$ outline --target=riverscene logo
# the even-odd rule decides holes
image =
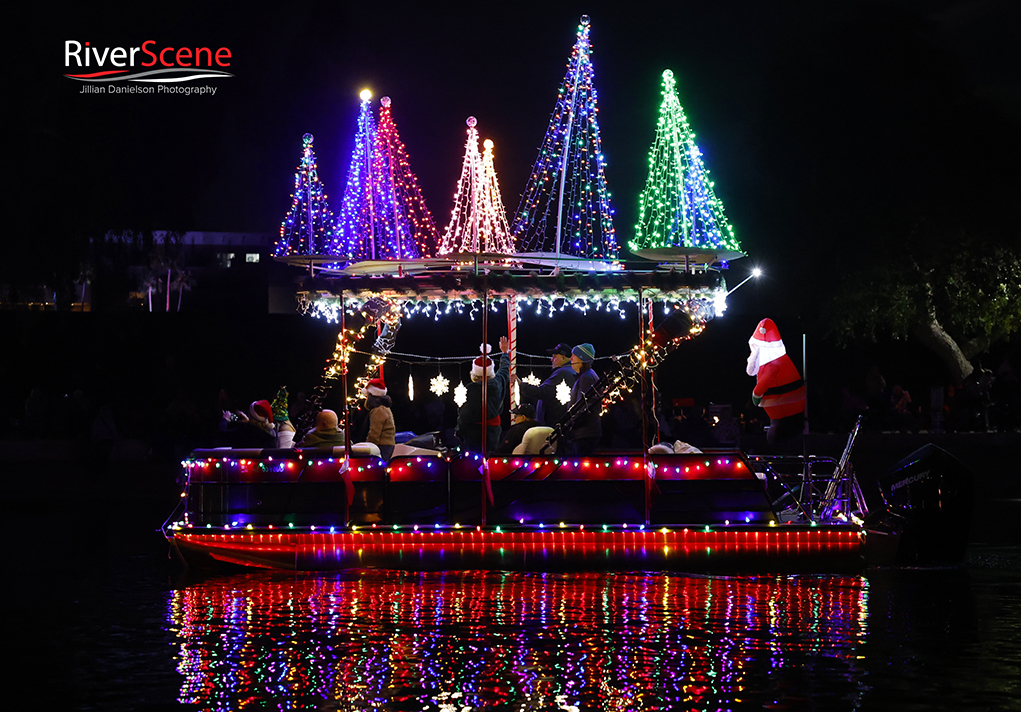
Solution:
[[[217,88],[209,86],[195,87],[180,85],[199,79],[217,79],[233,77],[226,69],[230,67],[233,54],[229,48],[160,46],[156,40],[147,40],[137,47],[93,47],[89,41],[66,40],[64,44],[64,65],[68,72],[65,77],[83,83],[81,93],[118,93],[143,94],[162,93],[185,94],[215,94]]]

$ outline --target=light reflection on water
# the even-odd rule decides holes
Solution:
[[[207,580],[170,593],[166,614],[176,639],[178,670],[182,677],[179,701],[205,709],[235,710],[257,701],[271,709],[405,710],[546,709],[611,710],[777,708],[795,709],[826,708],[827,700],[855,709],[868,688],[862,662],[867,634],[869,583],[865,577],[827,576],[728,578],[634,574],[416,573],[365,571],[343,575],[247,574]]]

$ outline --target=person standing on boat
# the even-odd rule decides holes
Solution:
[[[538,386],[529,384],[517,378],[522,402],[535,403],[535,419],[540,425],[553,426],[563,417],[567,410],[567,405],[560,402],[556,396],[557,386],[565,382],[567,388],[572,387],[578,375],[571,365],[571,347],[565,343],[559,343],[554,349],[548,350],[552,360],[553,372]]]
[[[391,410],[392,401],[388,395],[388,391],[382,379],[377,378],[369,381],[361,393],[366,402],[366,408],[369,412],[369,430],[366,440],[374,444],[379,448],[382,459],[389,461],[393,454],[395,447],[395,421]]]
[[[509,360],[508,353],[510,346],[508,337],[501,337],[499,342],[501,353],[500,364],[498,370],[488,354],[491,350],[489,343],[482,346],[482,355],[474,360],[472,364],[471,382],[467,387],[466,401],[458,411],[456,433],[467,451],[483,452],[482,443],[483,413],[482,400],[482,381],[486,381],[486,454],[491,454],[500,443],[502,431],[501,418],[509,383]]]
[[[602,437],[602,430],[598,404],[578,418],[567,435],[570,445],[569,456],[584,456],[593,455]],[[571,351],[570,363],[573,370],[578,374],[571,390],[570,406],[582,399],[583,395],[598,382],[600,376],[591,368],[595,358],[594,348],[589,342],[575,346]]]
[[[804,426],[804,413],[806,402],[806,391],[803,379],[788,355],[777,328],[771,319],[767,318],[760,321],[749,340],[750,353],[747,363],[747,375],[756,377],[756,384],[752,392],[752,403],[765,409],[771,420],[766,438],[770,445],[790,439],[802,433]]]

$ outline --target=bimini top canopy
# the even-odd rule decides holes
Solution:
[[[720,272],[705,266],[694,270],[648,263],[620,265],[610,269],[593,269],[579,260],[563,261],[553,270],[535,260],[522,260],[520,256],[482,255],[465,255],[459,258],[355,263],[342,268],[322,267],[306,280],[298,295],[300,301],[312,302],[326,299],[363,301],[375,297],[400,301],[461,302],[518,297],[535,299],[600,302],[636,300],[640,297],[662,301],[712,300],[726,288]]]

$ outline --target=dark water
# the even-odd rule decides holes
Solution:
[[[7,708],[49,710],[496,710],[1021,710],[1021,547],[1014,536],[1005,544],[973,544],[963,567],[872,570],[861,576],[714,577],[650,574],[410,573],[367,571],[320,575],[249,572],[203,577],[182,575],[156,531],[177,488],[133,488],[129,472],[112,487],[97,486],[82,472],[55,489],[40,485],[18,495],[4,522],[5,637],[14,662],[5,663]]]
[[[751,709],[836,710],[1021,709],[1021,550],[975,547],[966,568],[873,571],[864,576],[703,577],[648,574],[411,573],[366,571],[330,575],[242,573],[189,581],[163,577],[150,559],[133,556],[116,571],[94,572],[42,592],[16,635],[21,653],[38,662],[46,677],[31,683],[29,697],[37,709],[368,710],[706,710]]]

